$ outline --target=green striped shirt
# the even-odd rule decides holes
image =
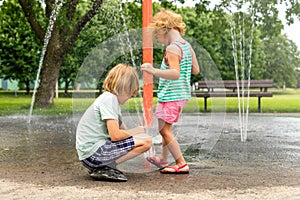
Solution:
[[[175,80],[167,80],[159,77],[158,96],[158,102],[167,102],[172,101],[189,99],[191,96],[190,81],[191,77],[192,63],[192,57],[191,52],[190,45],[188,42],[184,42],[175,41],[175,42],[171,43],[176,45],[181,49],[182,55],[180,63],[180,75],[179,79]],[[165,59],[166,58],[164,58],[161,65],[161,69],[163,70],[170,69],[167,65]]]

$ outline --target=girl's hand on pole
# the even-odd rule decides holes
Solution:
[[[156,69],[152,66],[153,65],[149,63],[145,63],[141,65],[141,71],[144,71],[153,75],[155,75]]]

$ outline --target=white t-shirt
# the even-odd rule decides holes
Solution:
[[[80,120],[76,132],[76,147],[78,155],[80,160],[84,160],[94,154],[98,149],[101,146],[110,139],[105,119],[113,119],[118,120],[119,124],[123,124],[122,123],[121,109],[118,101],[117,96],[109,92],[103,92],[86,111]]]

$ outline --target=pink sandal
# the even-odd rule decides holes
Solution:
[[[187,164],[188,163],[184,164],[178,167],[176,166],[167,166],[161,170],[160,171],[161,173],[166,174],[188,174],[189,172],[189,168]],[[187,168],[187,170],[185,169],[182,168]],[[170,170],[171,168],[171,172]]]
[[[161,169],[168,165],[168,162],[166,161],[157,161],[160,159],[156,156],[149,156],[151,157],[147,157],[146,160],[150,162],[150,163],[154,165],[160,169]]]

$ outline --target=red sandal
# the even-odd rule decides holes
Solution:
[[[146,160],[160,169],[162,169],[168,165],[168,162],[166,161],[157,161],[160,159],[156,156],[149,156],[151,157],[147,157]]]
[[[159,171],[163,174],[189,174],[189,168],[187,164],[188,163],[184,164],[178,167],[176,166],[167,166],[161,170]],[[185,168],[187,169],[184,169]]]

